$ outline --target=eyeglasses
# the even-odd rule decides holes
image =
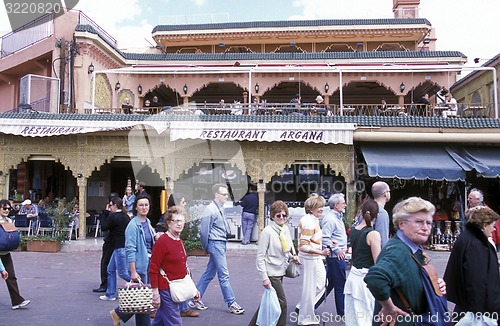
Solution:
[[[144,208],[151,206],[148,204],[138,204],[137,207]]]
[[[424,226],[430,228],[432,227],[432,223],[431,221],[419,220],[405,220],[406,222],[410,222],[416,225],[420,228],[423,228]]]
[[[184,224],[185,222],[185,220],[181,219],[174,219],[170,220],[170,221],[176,224]]]
[[[9,207],[5,206],[1,208],[4,210],[5,210],[9,211],[12,210],[12,207]]]
[[[281,218],[286,219],[288,216],[285,214],[278,213],[280,214],[276,214],[275,217],[276,218]]]
[[[217,193],[223,196],[228,197],[229,195],[229,193]]]

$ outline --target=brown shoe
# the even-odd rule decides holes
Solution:
[[[110,313],[111,317],[113,320],[113,325],[115,326],[119,326],[120,324],[120,317],[116,314],[115,310],[111,310]]]
[[[199,315],[199,313],[194,311],[190,309],[186,311],[181,311],[180,314],[181,317],[198,317]]]

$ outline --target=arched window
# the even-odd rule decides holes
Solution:
[[[480,104],[482,103],[481,98],[481,97],[480,93],[476,91],[477,92],[474,92],[472,97],[471,100],[471,104]]]

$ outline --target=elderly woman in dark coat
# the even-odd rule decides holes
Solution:
[[[500,320],[500,281],[498,261],[494,246],[488,240],[494,229],[495,222],[500,220],[500,216],[490,208],[483,206],[477,206],[470,209],[468,213],[468,219],[464,230],[456,241],[449,259],[444,276],[448,289],[447,299],[455,304],[455,311],[458,317],[463,317],[464,312],[472,312],[476,315],[483,314],[488,317]]]

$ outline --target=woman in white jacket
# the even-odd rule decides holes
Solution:
[[[264,229],[260,236],[256,262],[257,267],[262,279],[262,283],[265,288],[273,287],[277,294],[281,310],[281,314],[277,325],[286,325],[287,313],[287,303],[282,284],[283,277],[288,265],[289,258],[292,257],[291,251],[293,243],[289,232],[288,227],[285,223],[288,217],[288,207],[283,201],[279,200],[270,205],[270,222]],[[249,324],[255,326],[259,310],[258,308]],[[295,262],[300,263],[298,256],[293,256]]]

